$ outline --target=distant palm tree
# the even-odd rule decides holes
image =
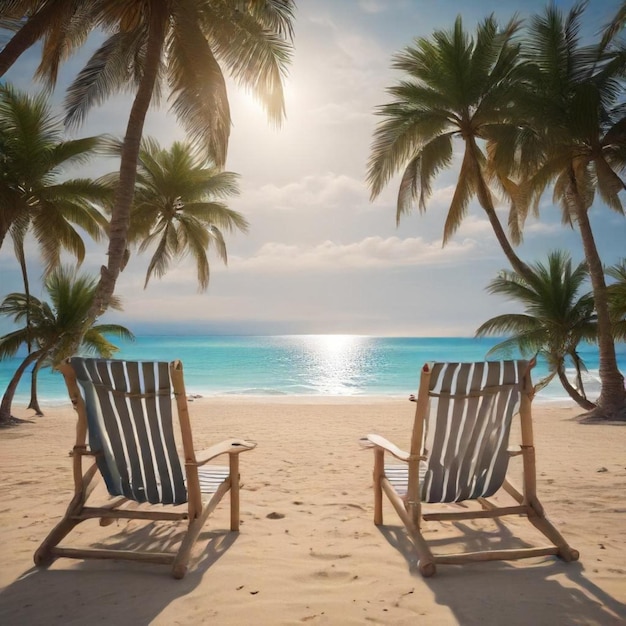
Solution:
[[[595,416],[607,418],[626,418],[626,393],[623,376],[618,369],[604,268],[589,220],[589,212],[597,196],[608,207],[622,215],[624,211],[619,195],[626,187],[622,174],[626,166],[626,148],[623,67],[624,51],[610,46],[612,28],[617,28],[622,21],[621,11],[603,41],[584,46],[579,35],[586,3],[578,3],[565,16],[556,4],[550,4],[543,13],[532,18],[521,51],[526,70],[527,89],[517,108],[524,112],[520,135],[516,138],[511,137],[506,152],[514,145],[523,158],[509,163],[500,160],[500,167],[515,163],[521,169],[525,193],[518,198],[517,208],[522,216],[532,206],[536,212],[544,190],[551,185],[555,201],[561,205],[563,223],[576,226],[580,234],[594,296],[598,327],[599,371],[601,389]]]
[[[166,273],[172,261],[190,254],[196,262],[198,283],[201,290],[207,289],[210,273],[207,252],[213,246],[222,261],[227,262],[227,252],[223,232],[238,229],[246,233],[249,224],[241,214],[229,208],[222,200],[238,194],[237,175],[231,172],[221,172],[210,162],[193,150],[189,143],[175,142],[169,150],[161,148],[154,139],[145,139],[140,150],[137,180],[128,234],[129,243],[138,245],[139,252],[143,252],[156,246],[146,272],[145,287],[153,275],[160,278]],[[106,179],[113,185],[116,176],[110,176]]]
[[[17,91],[10,84],[0,85],[0,143],[2,147],[3,168],[0,177],[0,248],[7,234],[12,237],[19,257],[23,254],[24,237],[30,229],[36,237],[47,271],[58,265],[61,248],[73,253],[79,262],[84,258],[85,246],[76,226],[97,241],[107,229],[107,220],[94,206],[110,199],[112,191],[99,182],[83,178],[67,179],[67,168],[85,163],[94,156],[102,138],[94,137],[65,141],[63,127],[59,119],[54,116],[44,94],[31,95]]]
[[[556,375],[569,395],[582,407],[588,410],[595,408],[595,404],[586,398],[582,378],[582,371],[585,367],[577,349],[582,340],[594,341],[597,329],[593,297],[590,293],[579,294],[588,274],[585,262],[573,267],[570,256],[561,250],[549,253],[547,265],[539,262],[532,265],[533,280],[529,282],[515,272],[501,271],[500,275],[489,283],[487,290],[491,293],[503,296],[524,306],[524,313],[505,314],[494,317],[482,324],[476,332],[476,337],[511,335],[508,339],[499,343],[490,350],[488,354],[505,353],[517,348],[524,356],[541,355],[546,359],[550,374],[535,387],[542,388]],[[576,387],[572,386],[566,375],[566,366],[569,358],[576,371]]]
[[[392,67],[404,72],[405,76],[398,84],[388,89],[393,99],[390,103],[378,107],[377,114],[384,118],[376,129],[369,159],[367,177],[372,199],[377,197],[397,171],[404,170],[399,189],[396,216],[397,221],[416,204],[421,212],[427,211],[426,203],[432,191],[431,182],[440,171],[449,167],[453,160],[453,139],[460,139],[465,146],[455,190],[444,226],[443,239],[444,245],[459,227],[468,210],[469,203],[475,196],[487,216],[499,243],[513,268],[530,280],[531,274],[525,263],[516,255],[495,211],[495,200],[490,185],[491,173],[488,169],[485,142],[492,139],[497,128],[517,126],[511,107],[515,90],[519,88],[520,72],[518,64],[519,46],[513,39],[520,25],[515,19],[500,29],[494,17],[489,17],[477,27],[475,38],[464,32],[461,17],[457,17],[452,31],[436,30],[430,38],[417,38],[414,44],[394,56]],[[520,234],[514,229],[513,238]]]
[[[95,277],[77,276],[74,270],[61,267],[53,271],[45,280],[45,289],[50,299],[50,303],[19,293],[12,293],[6,296],[0,305],[0,314],[10,316],[16,324],[24,321],[28,314],[32,323],[0,337],[0,359],[14,356],[22,345],[32,343],[36,348],[26,356],[7,385],[0,407],[0,424],[11,421],[11,408],[13,399],[22,375],[29,365],[35,364],[36,368],[47,362],[54,366],[73,354],[76,333],[80,331],[94,296],[96,285]],[[133,339],[132,333],[124,327],[116,324],[100,324],[90,328],[82,338],[81,351],[109,357],[119,349],[106,338],[105,334],[127,339]],[[115,298],[112,302],[112,308],[121,309],[119,301]]]

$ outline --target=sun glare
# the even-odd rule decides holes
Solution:
[[[338,335],[331,334],[327,335],[319,335],[315,336],[314,340],[318,350],[332,354],[339,354],[349,349],[359,343],[360,337],[356,335]]]
[[[309,364],[310,382],[318,391],[331,395],[352,395],[362,375],[363,365],[363,350],[364,338],[357,335],[316,335],[302,337],[303,346],[306,354],[305,358]]]
[[[239,103],[242,110],[248,114],[261,115],[265,116],[265,109],[261,100],[249,90],[239,88],[231,92],[235,94],[232,100],[233,104]],[[296,89],[292,81],[287,80],[283,85],[283,89],[285,108],[287,112],[293,110],[296,105]]]

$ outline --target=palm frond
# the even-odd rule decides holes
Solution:
[[[185,128],[192,143],[199,146],[209,154],[219,168],[225,163],[231,123],[231,117],[225,81],[220,67],[200,27],[198,17],[185,10],[177,14],[168,45],[170,56],[168,67],[171,106],[177,117]]]
[[[216,57],[227,67],[230,74],[240,86],[252,92],[262,103],[271,122],[279,126],[285,115],[283,88],[283,81],[286,77],[286,69],[291,60],[292,50],[290,39],[290,32],[286,38],[284,28],[277,31],[269,28],[267,22],[258,20],[260,13],[253,9],[249,12],[244,11],[235,20],[229,11],[210,11],[205,16],[205,23],[208,33],[208,38]],[[290,26],[290,19],[284,19],[279,22]],[[277,3],[261,3],[256,4],[269,6]]]
[[[111,95],[124,89],[128,83],[134,80],[132,69],[135,64],[136,47],[140,44],[143,31],[116,32],[108,38],[92,56],[73,82],[68,88],[64,106],[66,111],[65,124],[70,127],[78,126],[83,122],[89,110],[94,106],[100,104]]]
[[[594,160],[595,170],[598,191],[605,204],[617,213],[624,214],[623,206],[618,194],[625,189],[623,181],[613,170],[603,157],[600,156]]]
[[[445,222],[443,234],[443,244],[444,246],[456,231],[460,225],[467,212],[469,203],[476,190],[476,168],[470,150],[466,143],[466,147],[455,190]]]
[[[451,164],[453,154],[452,139],[451,134],[447,133],[438,136],[424,146],[417,156],[408,163],[400,183],[397,205],[396,223],[400,222],[400,217],[410,211],[417,200],[418,209],[423,213],[426,209],[426,201],[432,193],[432,181],[440,171]]]

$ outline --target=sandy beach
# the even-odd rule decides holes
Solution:
[[[194,551],[189,573],[181,582],[171,578],[167,567],[115,561],[57,560],[47,571],[33,567],[33,552],[64,511],[73,491],[69,451],[73,445],[75,418],[69,405],[48,410],[43,418],[18,408],[14,413],[30,422],[0,430],[1,503],[0,508],[0,623],[4,626],[71,624],[159,625],[228,624],[384,624],[605,625],[626,623],[626,424],[580,424],[574,419],[580,411],[574,406],[534,404],[539,494],[550,518],[581,555],[580,562],[567,564],[553,558],[439,567],[437,577],[424,580],[417,571],[415,557],[402,525],[389,503],[385,501],[385,527],[373,525],[372,452],[360,449],[357,438],[371,432],[383,434],[400,446],[408,446],[414,406],[403,399],[259,399],[239,398],[198,398],[189,405],[198,449],[233,435],[258,441],[258,448],[241,456],[241,533],[228,533],[228,503],[225,499],[209,520]],[[492,521],[457,524],[431,522],[425,532],[439,547],[455,540],[468,549],[487,538],[505,548],[521,544]],[[135,540],[150,542],[167,534],[167,528],[120,522],[104,529],[89,520],[69,537],[75,545],[112,541],[131,549]],[[519,532],[521,541],[542,541],[523,519],[508,518],[505,527]]]

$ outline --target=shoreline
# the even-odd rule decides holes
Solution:
[[[368,394],[350,395],[294,394],[241,394],[237,393],[209,394],[196,394],[188,391],[187,398],[189,403],[198,402],[233,403],[252,404],[256,403],[269,404],[304,404],[309,405],[322,404],[366,404],[370,403],[379,404],[401,402],[408,399],[410,393],[393,395]],[[583,408],[578,406],[573,400],[562,398],[549,398],[537,396],[533,401],[533,407],[571,409],[577,409],[581,412],[585,412]],[[44,412],[48,409],[71,408],[69,397],[65,399],[51,400],[39,400]],[[26,408],[27,404],[24,400],[18,400],[13,403],[13,412],[33,411]]]
[[[358,439],[370,432],[379,433],[406,450],[415,407],[404,398],[383,398],[263,399],[221,396],[194,399],[189,405],[195,444],[199,450],[228,437],[241,437],[257,442],[258,448],[241,456],[241,533],[229,533],[228,497],[212,513],[192,554],[189,574],[181,581],[172,580],[167,567],[134,562],[59,559],[48,569],[33,568],[33,552],[63,514],[72,495],[71,448],[74,442],[76,418],[69,402],[16,427],[0,430],[0,492],[3,497],[0,519],[4,534],[0,547],[0,624],[83,624],[88,606],[90,624],[148,624],[159,626],[200,624],[290,626],[297,624],[359,626],[368,622],[402,626],[506,624],[512,626],[563,624],[617,625],[626,622],[626,533],[624,500],[626,429],[616,425],[578,424],[576,406],[533,405],[538,495],[551,520],[582,557],[578,563],[565,563],[552,557],[440,567],[436,578],[424,579],[418,574],[414,552],[396,512],[385,503],[384,526],[373,525],[372,452],[359,447]],[[429,522],[425,530],[438,545],[460,544],[468,548],[488,540],[504,549],[537,542],[536,530],[514,516],[500,523],[480,519],[469,523]],[[93,519],[78,526],[68,545],[114,544],[131,550],[138,542],[166,541],[171,536],[164,526],[121,521],[104,528]],[[511,460],[515,484],[519,482],[517,459]],[[14,412],[19,418],[30,412],[18,404]]]

